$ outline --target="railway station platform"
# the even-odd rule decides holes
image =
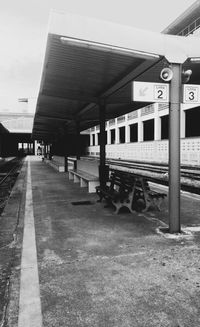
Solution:
[[[117,216],[111,208],[104,208],[103,204],[97,202],[98,197],[68,180],[66,173],[59,173],[49,166],[38,157],[32,156],[27,158],[13,190],[10,200],[0,220],[2,245],[0,249],[1,269],[6,275],[3,317],[6,326],[11,327],[59,327],[180,327],[195,327],[200,325],[200,217],[199,212],[200,196],[183,193],[181,199],[181,220],[183,233],[174,235],[161,232],[160,227],[166,227],[168,218],[167,199],[161,212],[153,211],[142,213],[120,212]]]

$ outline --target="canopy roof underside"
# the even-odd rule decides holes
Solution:
[[[185,61],[188,55],[182,40],[188,38],[163,35],[156,33],[141,31],[125,26],[102,22],[83,17],[54,13],[48,35],[41,81],[33,127],[33,138],[37,139],[50,140],[64,130],[71,134],[76,133],[77,121],[82,131],[99,123],[99,103],[106,102],[106,121],[144,106],[149,103],[132,101],[132,81],[136,80],[141,81],[162,82],[159,78],[161,69],[167,65],[167,59],[171,49],[172,54],[181,58],[180,60]],[[195,38],[190,38],[190,52],[196,54]],[[192,75],[193,83],[198,81],[197,73]],[[186,62],[186,66],[191,68],[191,63]]]

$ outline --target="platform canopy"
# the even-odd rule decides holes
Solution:
[[[18,117],[20,118],[9,119],[5,121],[2,121],[2,123],[3,127],[7,129],[10,133],[30,133],[32,132],[33,122],[33,117]]]
[[[198,67],[199,63],[193,63],[187,58],[200,56],[198,45],[199,40],[195,37],[184,37],[167,35],[136,29],[132,27],[70,14],[52,12],[49,27],[45,54],[32,134],[34,139],[50,140],[65,129],[70,135],[76,132],[77,123],[82,131],[99,124],[99,105],[106,102],[106,120],[111,119],[143,107],[149,103],[132,101],[132,81],[136,80],[141,81],[162,82],[159,77],[161,69],[171,62],[182,63],[187,67],[194,65]],[[194,84],[198,79],[197,72],[192,78]]]

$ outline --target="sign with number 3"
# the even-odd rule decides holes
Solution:
[[[185,84],[183,87],[183,103],[200,103],[200,85],[192,85]]]

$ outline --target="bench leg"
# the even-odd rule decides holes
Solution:
[[[99,181],[88,181],[88,192],[91,193],[95,193],[96,191],[96,186],[100,185],[99,184]]]
[[[117,202],[119,203],[116,203],[112,201],[112,203],[115,208],[115,209],[114,213],[117,214],[118,214],[121,207],[122,207],[121,203]]]
[[[157,211],[161,211],[161,204],[163,203],[164,199],[163,197],[158,197],[160,198],[154,198],[154,203],[155,207],[159,210]]]
[[[79,183],[80,179],[78,176],[74,175],[74,183]]]
[[[100,203],[101,201],[102,203],[103,196],[101,195],[99,195],[99,199],[96,201]]]
[[[74,174],[69,171],[68,173],[69,173],[68,177],[69,175],[69,180],[73,180],[74,178]]]
[[[124,206],[128,208],[131,213],[135,213],[135,210],[132,209],[132,203],[125,203]]]
[[[147,212],[148,211],[152,204],[152,199],[150,199],[150,198],[146,193],[144,196],[145,208],[141,210],[143,211],[141,212]]]
[[[80,178],[80,187],[87,187],[88,185],[88,183],[82,178]]]
[[[146,207],[143,211],[144,212],[148,211],[149,208],[152,207],[155,209],[158,209],[156,210],[161,211],[161,203],[162,203],[164,199],[161,197],[157,198],[159,197],[155,198],[157,197],[149,197],[145,199]]]

